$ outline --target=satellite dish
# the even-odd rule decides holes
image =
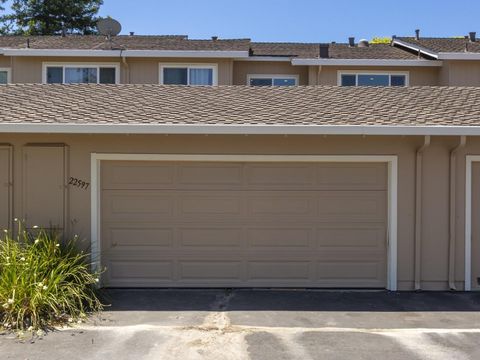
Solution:
[[[122,28],[120,23],[116,20],[111,18],[102,18],[104,19],[99,19],[97,22],[97,28],[100,34],[105,36],[110,37],[118,35],[121,31]]]

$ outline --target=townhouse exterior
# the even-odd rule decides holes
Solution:
[[[189,40],[186,36],[120,36],[109,39],[100,36],[0,37],[0,82],[9,85],[0,87],[0,226],[12,229],[14,218],[26,219],[28,226],[39,225],[61,229],[66,235],[79,234],[97,267],[107,267],[102,279],[103,286],[146,287],[281,287],[386,288],[390,290],[472,290],[480,288],[480,222],[476,220],[480,211],[480,44],[473,33],[464,38],[393,37],[390,44],[375,44],[351,39],[345,44],[259,43],[244,39]]]

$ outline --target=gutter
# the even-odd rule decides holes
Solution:
[[[68,50],[64,49],[10,49],[6,48],[0,50],[5,56],[33,56],[56,57],[117,57],[121,56],[130,57],[172,57],[203,58],[248,58],[250,52],[246,51],[220,51],[214,50],[210,51],[196,50],[119,50],[86,50],[72,49]]]
[[[293,66],[313,66],[317,65],[322,66],[398,66],[431,67],[440,67],[443,65],[442,61],[434,60],[416,60],[394,59],[321,59],[317,58],[307,59],[301,59],[295,58],[291,61]]]
[[[456,174],[457,154],[460,150],[464,148],[466,144],[466,136],[461,136],[459,144],[450,152],[450,196],[449,223],[449,249],[448,272],[448,282],[450,290],[457,290],[455,284],[455,259],[456,237]]]
[[[415,197],[415,227],[414,246],[415,250],[414,263],[414,290],[421,290],[421,253],[422,231],[422,196],[423,174],[423,152],[430,146],[431,138],[427,135],[424,139],[424,144],[416,151]]]
[[[210,134],[233,135],[237,134],[244,135],[364,135],[424,136],[429,135],[460,136],[480,136],[480,126],[402,126],[348,125],[239,125],[204,124],[195,125],[187,124],[127,124],[105,123],[98,124],[50,123],[0,123],[0,133],[70,133],[85,134],[89,133],[98,134]]]

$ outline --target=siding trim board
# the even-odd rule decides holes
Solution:
[[[472,203],[473,187],[472,176],[473,178],[472,169],[474,162],[480,162],[480,155],[466,155],[466,166],[465,189],[465,291],[472,291]]]
[[[295,163],[308,162],[375,162],[386,163],[388,168],[388,187],[387,242],[387,289],[393,291],[397,290],[397,199],[398,177],[398,163],[397,156],[391,155],[268,155],[197,155],[175,154],[109,154],[91,153],[91,245],[93,268],[100,269],[102,265],[101,254],[100,204],[101,180],[101,161],[108,161],[181,161],[236,162],[291,162]]]

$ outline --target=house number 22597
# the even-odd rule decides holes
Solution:
[[[68,184],[85,190],[89,188],[90,183],[84,181],[70,176]]]

